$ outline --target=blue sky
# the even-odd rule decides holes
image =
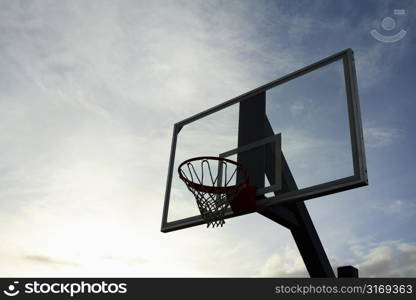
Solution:
[[[415,123],[414,119],[415,21],[415,1],[341,1],[136,1],[47,1],[37,2],[12,1],[0,3],[0,181],[0,217],[1,221],[0,273],[4,276],[306,276],[305,268],[291,236],[284,228],[256,214],[230,220],[223,229],[208,231],[202,226],[167,234],[159,233],[172,127],[174,123],[308,64],[346,48],[353,48],[355,55],[365,137],[369,181],[368,187],[308,201],[307,205],[328,255],[334,267],[347,264],[358,266],[362,276],[416,276],[416,260],[414,176]],[[394,43],[384,43],[373,38],[369,32],[374,29],[386,35],[403,29],[408,32],[403,39]],[[398,26],[391,33],[383,29],[380,22],[386,17],[392,17]],[[394,15],[394,9],[405,9],[406,15]]]

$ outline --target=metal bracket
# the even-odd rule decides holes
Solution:
[[[274,164],[272,169],[274,170],[273,182],[274,184],[264,188],[259,188],[256,192],[257,196],[265,195],[266,193],[273,192],[281,190],[282,186],[281,175],[281,154],[280,156],[281,148],[281,134],[279,133],[259,140],[250,144],[239,147],[220,154],[219,153],[219,157],[224,158],[240,153],[248,151],[260,147],[268,145],[266,144],[271,144],[271,146],[274,150]]]

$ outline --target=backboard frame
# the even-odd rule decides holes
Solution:
[[[170,198],[170,191],[174,174],[174,166],[177,138],[178,135],[183,126],[237,103],[261,93],[296,78],[339,60],[343,62],[350,134],[353,166],[353,175],[336,180],[316,185],[282,195],[275,197],[270,197],[257,201],[260,206],[268,207],[285,203],[303,201],[359,187],[368,185],[367,171],[366,164],[362,125],[354,60],[354,55],[352,49],[347,49],[305,67],[255,89],[195,115],[184,120],[174,124],[165,196],[162,218],[161,231],[168,232],[204,224],[204,220],[198,215],[174,221],[168,222],[168,213]],[[225,218],[229,218],[234,216],[233,212],[229,209],[225,214]]]

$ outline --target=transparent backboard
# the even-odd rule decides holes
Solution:
[[[203,223],[193,196],[178,176],[178,166],[185,160],[200,156],[220,156],[228,151],[246,146],[243,142],[247,136],[255,143],[257,134],[264,138],[279,134],[280,149],[274,152],[260,151],[249,153],[249,158],[260,164],[267,164],[271,160],[261,156],[273,155],[272,159],[281,157],[286,167],[286,171],[296,183],[297,189],[285,190],[276,182],[271,183],[266,173],[260,173],[263,179],[256,179],[262,186],[257,200],[264,206],[278,205],[294,201],[301,201],[353,188],[367,184],[366,170],[362,136],[362,132],[352,50],[348,49],[234,99],[175,124],[173,137],[162,224],[162,232],[170,231],[196,225]],[[226,158],[240,161],[239,153],[234,153]],[[261,142],[259,147],[266,149],[267,144]],[[233,213],[230,209],[226,217],[232,217]]]

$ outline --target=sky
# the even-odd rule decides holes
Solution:
[[[51,276],[214,277],[302,277],[308,274],[291,235],[287,229],[257,214],[227,220],[223,228],[214,230],[199,226],[169,233],[160,233],[160,227],[173,124],[192,115],[346,48],[352,48],[355,53],[367,159],[369,186],[307,201],[307,206],[333,268],[350,264],[356,266],[364,277],[416,276],[416,204],[414,193],[415,101],[415,1],[361,1],[359,5],[351,1],[328,1],[0,1],[0,193],[0,276]],[[370,31],[375,30],[385,36],[396,35],[402,28],[406,35],[393,43],[374,38]],[[403,9],[405,14],[395,14],[394,9]]]

